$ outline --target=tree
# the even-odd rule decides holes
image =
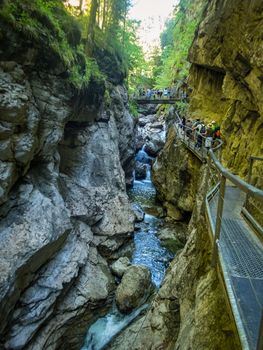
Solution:
[[[98,0],[92,0],[91,2],[91,6],[89,20],[88,29],[88,33],[87,48],[89,53],[92,54],[92,48],[94,44],[95,33],[96,17],[98,6]]]

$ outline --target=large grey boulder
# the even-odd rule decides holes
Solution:
[[[179,224],[175,225],[175,224],[172,226],[167,226],[160,229],[157,233],[158,237],[163,245],[173,253],[177,253],[178,251],[179,250],[183,248],[186,241],[187,224]]]
[[[146,267],[142,266],[130,266],[124,274],[121,282],[116,291],[116,303],[119,310],[124,313],[130,313],[134,309],[141,305],[149,295],[152,286],[151,277],[151,273]]]
[[[145,115],[140,116],[137,123],[138,123],[138,126],[143,127],[147,125],[145,124],[154,123],[157,119],[156,115],[150,115],[151,114],[144,116]]]
[[[138,161],[136,161],[135,166],[135,179],[138,180],[142,180],[146,178],[147,174],[147,165]]]
[[[139,204],[135,203],[133,203],[131,207],[133,212],[135,216],[135,222],[142,222],[144,219],[145,214],[143,210]]]
[[[131,264],[129,259],[126,257],[121,257],[111,265],[111,269],[114,274],[118,277],[122,277],[127,270]]]
[[[145,150],[150,156],[155,157],[158,155],[158,154],[162,149],[164,147],[165,141],[162,135],[163,134],[157,133],[156,134],[152,134],[150,138],[146,143],[145,146]]]

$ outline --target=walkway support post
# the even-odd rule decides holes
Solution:
[[[261,310],[261,321],[259,331],[257,346],[257,350],[262,350],[263,348],[263,310]]]
[[[252,173],[254,158],[252,157],[249,158],[249,163],[248,178],[248,183],[251,184],[252,174]],[[244,205],[246,209],[248,205],[249,195],[248,193],[246,194],[245,205]]]
[[[205,145],[205,139],[202,135],[201,153],[202,159],[204,162],[205,154],[205,150],[206,152]]]
[[[219,195],[217,210],[216,223],[215,233],[213,245],[212,261],[211,262],[212,267],[215,267],[217,263],[218,253],[218,249],[217,242],[220,238],[221,227],[222,221],[223,210],[224,206],[225,188],[226,182],[226,178],[222,175],[221,177]]]

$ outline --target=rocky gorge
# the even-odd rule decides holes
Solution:
[[[204,208],[205,195],[207,190],[207,167],[182,144],[172,123],[168,125],[164,116],[157,116],[158,108],[150,105],[135,122],[128,109],[128,97],[120,64],[109,52],[103,50],[96,53],[99,60],[104,57],[107,64],[100,67],[106,77],[104,81],[92,77],[87,85],[78,89],[69,81],[69,73],[60,57],[52,49],[44,56],[42,43],[24,35],[5,23],[0,24],[0,216],[0,349],[50,350],[61,349],[95,349],[101,340],[100,349],[230,350],[241,349],[235,326],[232,320],[218,273],[210,264],[212,251]],[[258,48],[261,43],[258,28],[261,22],[258,13],[263,11],[261,1],[251,2],[248,9],[250,16],[246,16],[244,1],[234,5],[231,1],[220,2],[213,0],[207,5],[190,51],[191,70],[189,79],[193,90],[190,101],[190,112],[193,117],[200,116],[206,121],[216,120],[221,123],[224,143],[223,163],[244,178],[249,166],[241,160],[251,154],[262,154],[261,58]],[[96,321],[105,322],[104,316],[111,322],[124,321],[120,329],[103,343],[100,325],[96,328]],[[240,25],[243,31],[245,44],[240,38]],[[150,174],[151,166],[157,201]],[[251,29],[256,40],[251,41]],[[253,183],[262,186],[257,178]],[[256,164],[257,169],[261,174],[262,168]]]
[[[134,324],[130,326],[111,344],[110,349],[194,349],[225,349],[229,350],[241,348],[235,327],[224,294],[223,287],[216,270],[211,267],[211,246],[205,214],[204,201],[206,186],[207,168],[184,147],[176,135],[176,129],[171,127],[163,150],[159,155],[153,167],[153,178],[159,199],[163,204],[171,220],[190,219],[186,233],[186,244],[170,265],[160,289],[154,299],[146,316],[141,316]],[[251,154],[262,156],[262,116],[260,104],[262,67],[259,54],[260,50],[259,28],[262,24],[262,1],[251,2],[211,1],[206,7],[189,54],[191,65],[189,81],[193,90],[190,99],[190,112],[193,119],[198,117],[207,122],[215,120],[221,124],[224,145],[223,152],[223,164],[242,177],[246,177],[248,170],[248,159]],[[253,178],[253,183],[262,189],[260,176]],[[262,163],[256,163],[255,173],[262,174]]]
[[[206,189],[207,166],[203,164],[186,149],[176,134],[176,129],[172,127],[169,131],[166,143],[163,150],[158,157],[153,167],[153,180],[156,186],[158,198],[163,204],[172,220],[190,219],[186,235],[187,241],[183,249],[176,257],[171,264],[158,294],[153,301],[149,313],[126,330],[126,335],[120,336],[112,345],[111,349],[129,349],[129,345],[135,349],[199,349],[228,349],[242,349],[225,299],[223,287],[216,270],[211,267],[211,246],[205,213],[204,200]],[[224,142],[223,153],[223,164],[242,177],[247,176],[249,155],[262,156],[262,116],[260,102],[262,95],[261,82],[262,68],[260,51],[261,43],[259,27],[262,27],[262,1],[247,2],[219,1],[214,0],[207,3],[189,54],[191,64],[189,82],[192,89],[190,100],[190,114],[193,119],[198,117],[207,123],[215,120],[221,124],[222,136]],[[259,175],[253,179],[253,184],[261,188],[262,163],[258,162],[255,166],[255,172]],[[120,346],[137,333],[136,340],[125,347]]]

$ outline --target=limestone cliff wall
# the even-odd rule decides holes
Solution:
[[[207,122],[214,119],[221,124],[224,144],[223,159],[225,165],[244,178],[248,170],[248,161],[250,154],[263,156],[262,71],[262,40],[261,36],[263,5],[261,1],[221,1],[213,0],[208,2],[202,21],[198,29],[188,57],[192,63],[189,80],[193,90],[190,100],[190,110],[193,117],[198,117]],[[191,179],[184,186],[180,186],[180,178],[177,173],[188,168],[192,176],[198,176],[200,183],[192,188],[197,195],[188,231],[188,240],[182,252],[173,262],[160,291],[161,296],[168,296],[162,291],[170,289],[169,296],[173,295],[177,305],[177,311],[171,312],[171,301],[168,297],[161,299],[156,298],[157,303],[150,314],[149,328],[152,334],[149,338],[158,336],[162,328],[154,327],[154,315],[157,310],[162,310],[162,318],[171,317],[176,321],[176,313],[180,316],[175,323],[173,340],[171,330],[165,329],[166,338],[169,342],[168,349],[239,349],[240,345],[225,301],[223,289],[216,272],[210,267],[211,247],[204,206],[205,185],[204,181],[206,169],[192,167],[193,162],[183,145],[171,143],[172,130],[169,135],[164,154],[159,157],[155,171],[154,179],[157,184],[160,199],[164,201],[171,196],[178,196],[172,200],[179,208],[180,192],[172,190],[180,187],[190,199],[194,197],[186,191],[191,184]],[[262,163],[255,163],[253,184],[262,187]],[[169,183],[165,178],[169,173]],[[141,335],[144,340],[146,335]]]
[[[202,21],[198,29],[189,54],[189,59],[192,63],[189,82],[193,89],[190,101],[191,114],[207,121],[215,119],[221,124],[223,137],[225,144],[223,156],[226,166],[241,176],[246,176],[248,167],[248,159],[250,155],[263,155],[263,87],[262,77],[263,73],[262,64],[262,24],[263,4],[261,0],[231,1],[225,1],[211,0],[208,4]],[[262,176],[262,167],[258,166]]]
[[[195,197],[198,190],[198,184],[200,173],[201,162],[198,158],[193,156],[191,152],[185,147],[177,136],[175,127],[168,128],[169,129],[165,146],[153,165],[152,178],[157,190],[157,197],[163,204],[167,211],[167,216],[174,220],[189,219],[195,204]]]
[[[7,50],[0,50],[0,200],[0,349],[79,349],[88,324],[98,317],[100,311],[110,305],[115,284],[108,266],[108,259],[128,240],[133,230],[133,215],[130,211],[125,184],[125,172],[130,179],[134,152],[133,135],[133,121],[127,109],[127,94],[120,80],[107,84],[108,100],[104,100],[105,85],[92,80],[88,86],[78,91],[71,86],[58,56],[44,55],[38,43],[14,31],[12,27],[5,25],[0,30],[1,49],[9,41]]]

